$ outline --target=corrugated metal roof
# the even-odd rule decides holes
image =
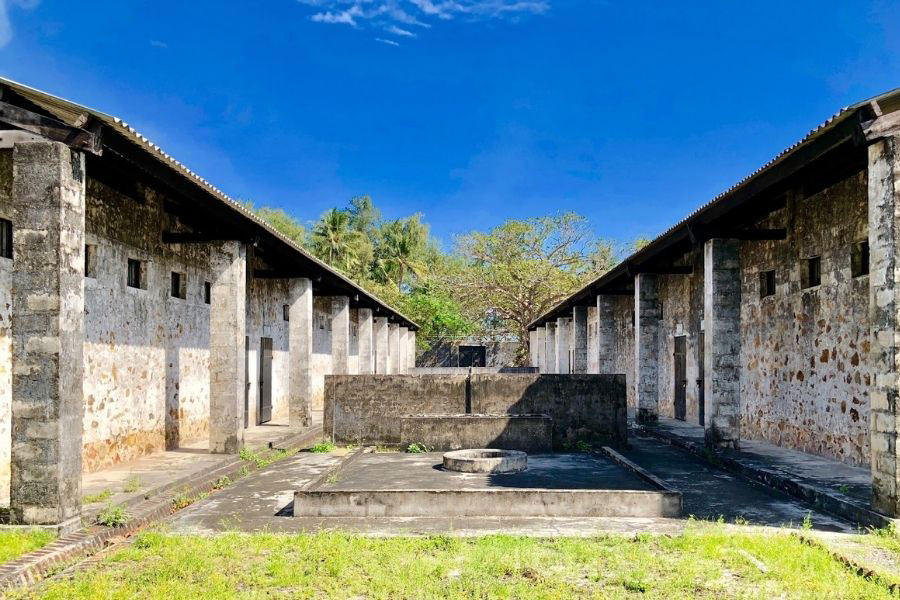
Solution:
[[[121,119],[0,76],[0,82],[68,124],[73,125],[84,115],[89,115],[111,127],[166,166],[199,186],[212,196],[277,238],[305,258],[315,263],[324,270],[360,292],[388,311],[406,322],[415,329],[420,328],[416,323],[321,260],[311,254],[281,233],[272,226],[170,155]]]
[[[843,108],[807,133],[803,138],[778,153],[770,160],[730,187],[696,209],[657,236],[643,248],[634,252],[605,274],[593,280],[547,311],[528,325],[528,329],[534,328],[536,324],[565,309],[572,298],[578,296],[603,283],[604,279],[613,271],[622,267],[627,263],[637,262],[649,247],[653,246],[678,229],[745,186],[763,173],[777,165],[799,148],[811,142],[859,110],[874,102],[888,100],[893,103],[900,98],[900,87]]]

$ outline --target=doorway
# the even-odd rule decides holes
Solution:
[[[249,362],[250,340],[249,336],[245,336],[245,357],[244,372],[245,382],[244,405],[244,427],[245,429],[249,427],[249,400],[251,384],[249,380]]]
[[[486,366],[486,350],[485,346],[465,346],[461,345],[459,348],[459,359],[458,366],[463,367],[482,367]]]
[[[697,381],[698,413],[698,421],[700,426],[705,426],[705,390],[704,381],[705,359],[704,333],[700,332],[698,338],[698,377]]]
[[[273,339],[262,337],[260,345],[259,384],[259,406],[257,424],[261,424],[271,421],[272,417],[272,379]]]
[[[687,383],[686,372],[686,340],[685,336],[679,336],[674,338],[675,345],[674,356],[674,415],[676,419],[684,421],[686,418],[686,387]]]

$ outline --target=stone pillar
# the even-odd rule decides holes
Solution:
[[[869,293],[869,319],[871,330],[870,360],[875,382],[870,391],[870,428],[872,487],[873,491],[872,506],[877,510],[893,517],[900,517],[900,461],[898,457],[900,422],[900,342],[900,272],[896,269],[900,262],[900,136],[895,135],[878,140],[868,147],[868,211],[870,258]]]
[[[11,202],[15,253],[12,276],[12,368],[10,517],[13,524],[54,525],[67,532],[80,527],[83,412],[84,272],[85,191],[85,163],[83,155],[55,142],[24,142],[13,145]]]
[[[561,374],[570,374],[570,345],[571,319],[563,317],[557,318],[556,339],[556,359],[555,372]]]
[[[389,323],[389,340],[388,363],[388,372],[391,374],[399,374],[399,328],[399,324]]]
[[[349,296],[336,296],[331,298],[332,344],[332,374],[349,374],[349,352],[350,330],[349,319],[350,315]]]
[[[537,366],[536,357],[537,347],[536,349],[537,339],[537,330],[530,330],[528,333],[529,340],[528,347],[528,366]]]
[[[534,366],[538,367],[539,372],[546,372],[546,366],[544,361],[544,357],[546,344],[546,331],[544,327],[538,327],[535,332],[536,334],[535,361]]]
[[[375,374],[383,374],[389,373],[389,325],[387,317],[376,317],[374,320],[374,327],[375,363]]]
[[[596,344],[598,356],[599,374],[615,374],[616,329],[615,324],[615,311],[616,297],[608,295],[598,295],[596,312],[597,326],[597,340]]]
[[[246,379],[245,366],[246,307],[247,287],[246,252],[245,245],[235,240],[211,245],[211,265],[213,279],[211,287],[209,362],[210,388],[209,448],[211,453],[237,454],[243,445],[244,421],[244,399]]]
[[[637,421],[644,423],[650,423],[658,420],[658,340],[660,321],[660,315],[658,295],[658,277],[654,274],[638,274],[635,278],[635,344],[634,342],[636,381]]]
[[[545,337],[544,372],[550,374],[556,373],[556,341],[555,337],[556,331],[556,323],[549,322],[545,324]]]
[[[399,340],[398,347],[399,351],[398,356],[398,373],[402,374],[407,372],[408,328],[401,326],[399,329]]]
[[[416,367],[416,332],[413,330],[409,330],[407,337],[408,344],[407,351],[407,368],[408,372],[412,372]]]
[[[740,428],[740,350],[741,340],[740,321],[741,299],[740,243],[736,240],[712,239],[704,243],[704,383],[706,444],[711,447],[727,447],[738,448]]]
[[[573,333],[572,345],[573,349],[573,359],[572,372],[576,374],[588,374],[588,307],[584,306],[574,306],[572,323]]]
[[[375,372],[374,352],[373,341],[373,326],[372,309],[364,308],[358,308],[358,342],[359,374],[371,374]]]
[[[312,384],[311,367],[313,331],[313,293],[311,279],[299,278],[289,280],[290,303],[289,308],[289,423],[290,427],[308,427],[311,423]]]

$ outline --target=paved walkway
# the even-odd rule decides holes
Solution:
[[[233,460],[233,456],[210,454],[208,450],[209,443],[207,439],[192,441],[179,449],[155,453],[92,473],[85,473],[82,478],[82,497],[97,499],[91,503],[85,503],[84,512],[88,515],[98,512],[108,500],[117,504],[148,495],[174,481],[181,480],[194,474],[209,471],[224,461]],[[254,450],[266,448],[282,439],[301,433],[301,429],[289,427],[286,423],[271,422],[245,429],[245,445]],[[320,420],[315,425],[321,424]]]
[[[605,533],[636,533],[643,532],[676,533],[685,527],[689,515],[713,518],[723,517],[732,524],[738,518],[762,527],[800,526],[809,513],[814,529],[852,533],[857,530],[849,523],[819,511],[787,495],[720,470],[684,450],[650,438],[632,437],[626,456],[684,494],[684,517],[680,519],[652,518],[535,518],[521,519],[499,518],[293,518],[293,492],[309,484],[339,459],[335,456],[301,453],[245,478],[172,516],[169,521],[169,531],[182,533],[209,534],[226,531],[305,532],[323,530],[347,530],[373,535],[400,535],[446,533],[463,536],[493,533],[505,533],[540,536],[587,536]]]
[[[760,468],[772,468],[791,474],[796,480],[838,492],[867,505],[872,501],[871,473],[869,468],[856,467],[837,461],[782,447],[763,441],[741,439],[739,451],[729,450],[722,451],[722,456],[740,458],[743,463]],[[700,445],[704,445],[704,427],[662,417],[654,427],[660,429]]]

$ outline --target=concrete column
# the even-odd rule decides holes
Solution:
[[[85,163],[83,155],[55,142],[21,142],[13,145],[11,202],[15,253],[12,277],[12,369],[10,517],[13,524],[56,525],[65,532],[78,528],[81,511],[81,468],[83,403],[84,281]]]
[[[536,357],[537,350],[536,346],[537,342],[537,330],[530,330],[528,333],[529,338],[528,351],[528,366],[537,366]]]
[[[211,286],[209,371],[210,375],[210,406],[209,435],[210,453],[237,454],[243,445],[244,399],[246,378],[245,367],[246,306],[247,290],[246,247],[241,243],[234,240],[211,245],[211,267],[213,274],[213,281]]]
[[[349,318],[350,314],[349,297],[345,296],[336,296],[331,298],[332,344],[332,374],[349,374],[349,349],[350,331]]]
[[[555,337],[556,331],[556,323],[549,322],[545,324],[545,343],[544,366],[543,372],[550,374],[556,373],[556,341]]]
[[[399,356],[400,328],[398,324],[389,323],[389,340],[388,363],[388,372],[391,374],[399,374]]]
[[[543,327],[537,327],[535,333],[536,333],[535,360],[534,366],[538,367],[539,372],[546,372],[544,358],[546,342],[546,329]]]
[[[738,240],[712,239],[704,243],[704,383],[706,444],[711,447],[738,447],[740,428],[740,356],[741,334],[740,327],[741,293],[740,246]]]
[[[660,321],[660,315],[658,295],[658,277],[653,274],[638,274],[635,278],[635,355],[637,415],[638,421],[644,423],[655,422],[658,418],[658,340]]]
[[[416,367],[416,332],[413,330],[409,330],[407,336],[408,345],[407,350],[407,368],[408,372],[412,372]]]
[[[313,293],[311,280],[306,278],[290,279],[289,332],[289,426],[294,427],[308,427],[311,423],[311,404],[313,395],[311,369],[313,330]]]
[[[408,328],[401,326],[399,329],[399,353],[398,368],[400,373],[408,373]]]
[[[876,141],[868,147],[868,211],[870,258],[869,293],[869,318],[871,330],[871,349],[869,354],[875,383],[870,390],[870,431],[873,508],[893,517],[900,517],[900,461],[898,457],[900,422],[900,344],[897,340],[900,335],[900,272],[896,269],[900,262],[900,136],[890,136]]]
[[[387,317],[376,317],[374,320],[374,333],[373,331],[375,350],[375,374],[387,374],[389,371],[389,325]]]
[[[375,372],[374,352],[373,341],[373,326],[372,309],[364,308],[358,309],[358,327],[359,369],[359,374],[371,374]]]
[[[588,307],[584,306],[574,306],[572,323],[573,333],[572,345],[573,349],[573,359],[572,372],[576,374],[588,374]]]
[[[616,346],[615,309],[616,300],[615,296],[603,295],[598,295],[596,315],[597,323],[597,340],[596,344],[598,356],[599,374],[615,374],[615,350]]]
[[[570,374],[570,347],[571,319],[563,317],[557,318],[556,339],[556,359],[555,372],[561,374]]]

